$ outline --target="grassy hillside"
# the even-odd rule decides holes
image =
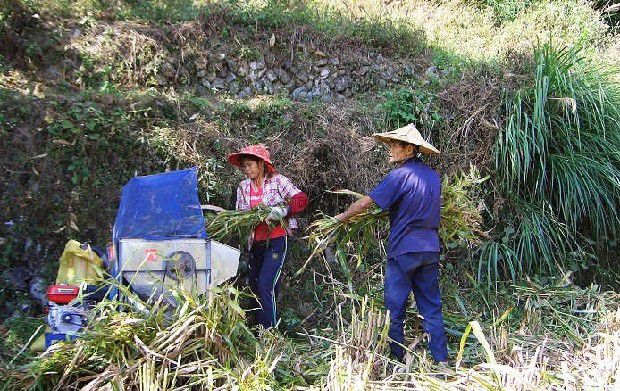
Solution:
[[[443,153],[427,161],[451,182],[474,166],[486,180],[462,193],[467,205],[476,205],[483,219],[476,239],[444,243],[442,280],[451,353],[462,358],[460,370],[439,377],[414,337],[419,326],[414,316],[408,318],[409,375],[391,374],[382,338],[382,251],[370,251],[361,262],[352,255],[344,267],[329,257],[311,262],[303,275],[292,276],[305,262],[309,251],[304,239],[296,238],[284,269],[282,332],[260,337],[235,330],[226,355],[193,339],[206,331],[196,328],[175,350],[205,348],[205,354],[184,363],[195,381],[250,389],[306,387],[365,388],[381,380],[427,388],[575,388],[614,383],[619,361],[612,340],[618,337],[615,306],[618,275],[615,266],[620,218],[616,212],[620,195],[620,71],[615,9],[601,2],[547,0],[517,1],[256,1],[5,0],[0,3],[0,162],[4,174],[0,191],[0,312],[5,314],[2,370],[13,379],[10,387],[58,382],[61,378],[42,374],[59,369],[73,358],[85,366],[63,377],[66,384],[85,385],[89,375],[131,367],[119,385],[156,377],[172,368],[163,361],[145,367],[151,351],[162,354],[166,351],[153,330],[163,326],[149,316],[140,338],[149,349],[135,350],[132,326],[120,337],[127,361],[118,361],[97,337],[128,315],[105,309],[89,340],[37,362],[17,354],[37,324],[41,306],[28,295],[32,287],[54,279],[58,258],[69,237],[102,245],[109,241],[122,185],[132,176],[198,166],[201,200],[230,208],[240,175],[225,162],[226,154],[250,142],[268,143],[278,168],[311,196],[311,207],[302,217],[303,228],[321,211],[333,216],[352,200],[326,192],[334,189],[369,190],[388,169],[382,147],[373,141],[370,134],[414,122]],[[239,318],[208,320],[216,314],[190,299],[190,312],[176,314],[179,324],[196,315],[214,335],[228,336]],[[608,360],[609,365],[593,370],[594,357]],[[236,288],[245,286],[243,269]],[[307,361],[317,362],[316,369],[302,366]],[[100,386],[112,380],[102,375]]]

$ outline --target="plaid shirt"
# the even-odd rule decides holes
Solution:
[[[262,203],[267,206],[275,206],[287,204],[293,196],[302,192],[288,178],[280,174],[276,174],[271,177],[264,180],[263,187],[263,194]],[[251,209],[250,202],[250,193],[251,179],[245,179],[240,184],[237,190],[237,195],[236,210],[247,210]],[[296,218],[289,218],[287,226],[290,234],[290,229],[295,229],[299,227]]]

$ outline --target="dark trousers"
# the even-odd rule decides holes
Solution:
[[[254,242],[250,250],[251,254],[249,265],[249,285],[253,294],[257,297],[258,301],[254,303],[256,321],[260,324],[267,328],[275,326],[277,322],[276,301],[276,297],[279,290],[279,279],[287,250],[287,236],[268,240],[266,241]]]
[[[413,291],[418,311],[423,318],[422,327],[429,336],[429,348],[434,359],[439,362],[447,360],[448,353],[442,313],[442,308],[439,284],[439,253],[433,252],[422,252],[418,253],[408,253],[388,259],[386,269],[384,291],[385,304],[390,313],[390,321],[389,336],[392,341],[390,345],[391,352],[397,359],[402,360],[404,356],[404,324],[409,294]]]

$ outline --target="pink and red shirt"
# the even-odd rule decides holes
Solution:
[[[254,240],[259,241],[263,241],[269,239],[273,239],[281,237],[288,235],[286,231],[281,225],[278,225],[272,229],[270,228],[268,224],[263,222],[256,227],[254,231]],[[256,188],[251,183],[250,188],[250,207],[254,208],[262,203],[263,193],[263,188]]]
[[[279,206],[286,205],[289,209],[289,215],[287,219],[287,230],[281,227],[277,227],[270,231],[268,225],[263,223],[258,226],[250,240],[263,240],[286,235],[290,230],[298,228],[298,224],[297,219],[290,216],[302,211],[306,208],[308,201],[307,196],[286,177],[277,173],[272,176],[264,179],[263,186],[259,189],[255,189],[251,184],[251,179],[246,179],[241,182],[237,190],[237,195],[236,210],[248,210],[255,207],[261,203],[267,206]]]

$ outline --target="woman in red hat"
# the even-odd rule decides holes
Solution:
[[[273,327],[277,324],[276,304],[275,300],[279,287],[279,279],[287,250],[287,237],[291,230],[297,228],[297,221],[293,216],[306,208],[308,203],[308,197],[287,178],[276,171],[271,160],[269,151],[263,144],[248,146],[228,156],[228,161],[235,166],[241,168],[247,178],[240,183],[237,192],[236,210],[248,210],[261,205],[269,207],[270,211],[266,222],[259,224],[254,230],[249,240],[250,257],[249,268],[249,286],[258,299],[256,314],[257,321],[266,328]]]

